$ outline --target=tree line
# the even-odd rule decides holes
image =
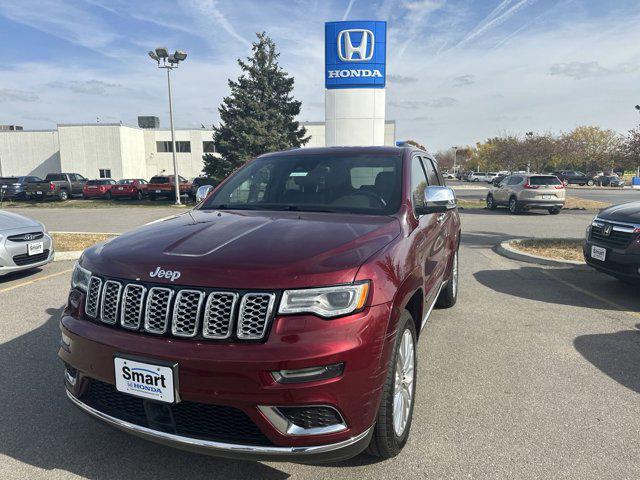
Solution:
[[[488,139],[475,145],[457,149],[456,164],[465,170],[508,171],[529,170],[533,172],[550,172],[556,170],[579,170],[585,172],[635,171],[640,164],[640,125],[623,135],[612,130],[594,126],[579,126],[571,131],[558,134],[529,132],[523,135],[505,134]],[[436,153],[442,168],[450,170],[453,166],[453,149]]]

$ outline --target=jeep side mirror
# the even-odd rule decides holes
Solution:
[[[457,207],[455,192],[450,187],[438,186],[429,186],[425,188],[424,195],[424,206],[415,206],[415,213],[418,215],[423,215],[448,211]]]
[[[209,194],[213,189],[214,188],[210,185],[203,185],[197,189],[196,196],[196,203],[198,204],[202,202]]]

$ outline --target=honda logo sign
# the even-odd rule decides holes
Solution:
[[[386,73],[386,22],[378,21],[349,21],[345,22],[329,22],[325,24],[325,84],[327,89],[348,88],[384,88]]]
[[[337,44],[338,56],[342,62],[360,62],[369,61],[373,58],[375,46],[375,38],[373,32],[369,30],[359,29],[340,30],[338,37]],[[359,37],[359,42],[358,47],[354,46],[354,38]]]

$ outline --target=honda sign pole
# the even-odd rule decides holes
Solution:
[[[186,52],[176,50],[173,54],[169,54],[167,49],[163,47],[159,47],[154,50],[147,53],[156,62],[159,68],[163,68],[167,70],[168,99],[169,101],[169,114],[171,134],[171,146],[173,162],[175,194],[175,206],[181,206],[180,193],[180,185],[177,161],[175,135],[173,114],[172,101],[171,81],[170,74],[171,70],[178,67],[179,62],[184,61],[187,56]]]

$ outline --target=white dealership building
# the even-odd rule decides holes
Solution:
[[[170,129],[144,128],[115,124],[96,124],[59,124],[55,130],[0,130],[0,176],[33,175],[43,177],[48,173],[70,172],[80,174],[89,178],[108,177],[117,179],[126,178],[149,178],[157,174],[173,172]],[[202,157],[204,153],[215,153],[211,129],[176,129],[177,168],[181,176],[189,178],[201,175],[203,166]],[[302,122],[311,138],[306,147],[325,147],[325,124],[321,122]],[[385,145],[395,145],[395,121],[385,123]]]

